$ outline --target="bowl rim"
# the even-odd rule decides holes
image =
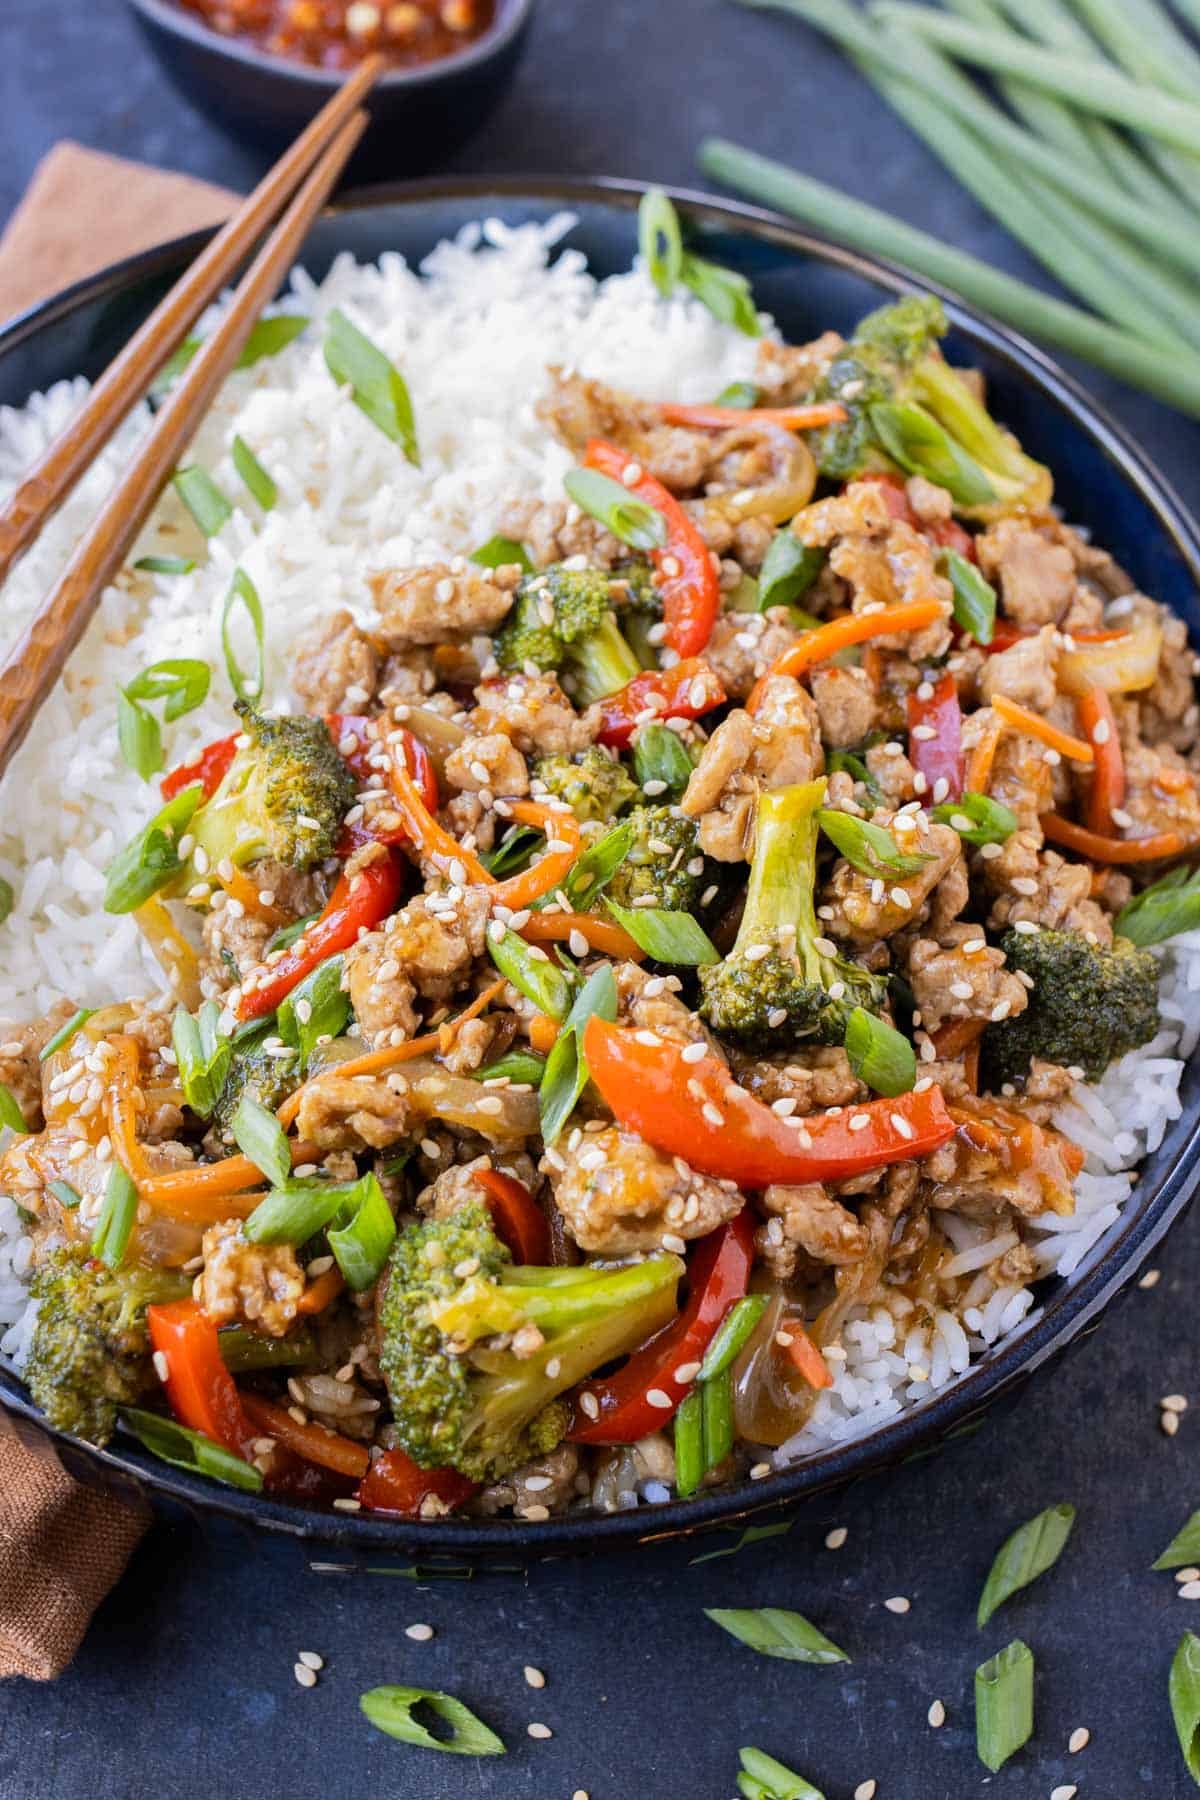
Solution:
[[[1048,1308],[1040,1304],[1010,1338],[942,1390],[857,1438],[829,1447],[762,1480],[607,1515],[570,1515],[538,1522],[505,1519],[412,1521],[378,1515],[312,1511],[218,1486],[121,1444],[101,1451],[49,1426],[11,1370],[0,1362],[0,1405],[62,1447],[69,1459],[192,1508],[352,1552],[394,1551],[419,1556],[423,1563],[547,1557],[693,1536],[716,1527],[736,1527],[926,1451],[930,1443],[970,1432],[982,1410],[1094,1326],[1107,1305],[1129,1286],[1200,1185],[1200,1107],[1192,1107],[1167,1134],[1172,1156],[1148,1202],[1128,1204],[1109,1231],[1106,1253],[1081,1275],[1066,1278]],[[775,212],[670,185],[666,190],[686,216],[845,270],[887,290],[936,293],[955,326],[1060,406],[1116,467],[1152,512],[1200,588],[1200,529],[1171,484],[1131,433],[1044,351],[943,287],[886,258],[868,256],[797,226]],[[441,177],[378,185],[349,192],[326,209],[325,219],[413,203],[530,200],[634,210],[650,183],[615,177],[573,178],[508,175]],[[175,270],[193,258],[213,234],[202,230],[166,242],[102,270],[24,311],[0,330],[0,357],[86,303],[112,297],[138,281]]]
[[[152,25],[198,49],[209,50],[247,69],[331,94],[345,80],[347,71],[321,68],[270,52],[219,32],[175,0],[125,0],[130,9]],[[447,55],[413,67],[388,69],[378,78],[373,91],[401,92],[438,83],[484,64],[511,44],[524,28],[532,12],[535,0],[497,0],[497,14],[491,26],[479,37]]]

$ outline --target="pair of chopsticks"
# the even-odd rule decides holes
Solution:
[[[4,772],[93,615],[105,586],[112,580],[225,377],[231,371],[262,308],[273,297],[309,229],[331,193],[368,120],[359,105],[385,66],[377,54],[364,61],[222,228],[94,386],[82,410],[19,485],[0,512],[0,582],[76,484],[205,308],[225,285],[273,219],[279,219],[244,276],[225,315],[175,387],[129,465],[75,549],[65,569],[0,669],[0,776]]]

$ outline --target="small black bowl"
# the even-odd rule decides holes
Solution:
[[[379,78],[365,104],[372,121],[350,166],[354,179],[419,173],[434,167],[476,131],[502,96],[522,48],[535,0],[497,0],[495,21],[486,33],[454,54],[417,67],[392,69]],[[278,153],[326,103],[344,77],[344,72],[317,68],[268,53],[219,32],[175,0],[127,0],[136,21],[167,77],[182,97],[251,145]]]

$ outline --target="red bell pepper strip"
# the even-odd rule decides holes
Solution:
[[[198,782],[202,787],[205,801],[210,799],[228,770],[236,753],[238,733],[205,746],[191,762],[181,765],[166,774],[161,780],[160,790],[164,800],[169,800],[186,787]]]
[[[369,1466],[369,1454],[366,1445],[347,1438],[320,1424],[311,1422],[299,1423],[284,1407],[247,1389],[239,1394],[243,1410],[255,1429],[305,1461],[355,1479],[364,1478]]]
[[[678,1316],[638,1350],[611,1377],[586,1382],[577,1395],[568,1436],[576,1442],[607,1444],[633,1443],[663,1426],[690,1390],[697,1367],[731,1305],[744,1296],[754,1257],[754,1216],[747,1206],[733,1219],[699,1241],[688,1264],[689,1298]],[[650,1401],[651,1393],[669,1398],[670,1408]]]
[[[625,483],[626,472],[640,467],[636,459],[615,445],[598,437],[588,440],[584,458],[586,465],[627,486],[630,492],[662,514],[668,527],[665,547],[651,552],[663,598],[667,645],[683,658],[698,656],[709,640],[720,606],[719,578],[711,554],[696,525],[668,489],[653,476],[641,470],[636,481]]]
[[[473,1178],[484,1191],[496,1233],[511,1253],[516,1263],[545,1266],[551,1262],[551,1244],[549,1226],[545,1216],[522,1182],[498,1170],[482,1169],[474,1171]]]
[[[392,855],[379,855],[349,881],[344,873],[339,879],[323,912],[279,960],[266,966],[261,980],[255,985],[244,983],[237,1016],[243,1020],[263,1017],[275,1010],[291,990],[323,960],[354,945],[361,930],[373,928],[394,910],[402,889],[401,869]]]
[[[1093,745],[1094,760],[1085,813],[1086,824],[1090,831],[1111,836],[1115,831],[1113,813],[1124,806],[1126,782],[1123,754],[1113,708],[1108,693],[1101,687],[1095,685],[1077,699],[1077,717],[1081,735]]]
[[[925,521],[918,517],[909,503],[903,478],[889,472],[873,472],[854,479],[873,482],[881,487],[889,511],[892,517],[909,525],[937,547],[954,550],[968,560],[977,562],[975,541],[971,534],[954,519]]]
[[[236,1385],[221,1357],[216,1324],[192,1298],[147,1308],[147,1324],[152,1350],[166,1360],[165,1391],[172,1411],[178,1421],[247,1460],[258,1432],[244,1411]]]
[[[960,799],[964,784],[964,760],[961,734],[962,718],[955,680],[949,672],[944,672],[934,684],[923,682],[921,688],[933,686],[930,697],[922,700],[919,689],[908,696],[909,757],[914,768],[925,777],[924,794],[935,803]]]
[[[618,750],[628,745],[639,723],[651,718],[659,721],[672,717],[694,719],[724,703],[727,697],[716,674],[701,659],[689,658],[666,670],[646,672],[600,702],[603,717],[598,742]]]
[[[423,1468],[399,1449],[390,1449],[374,1460],[358,1488],[356,1496],[364,1508],[373,1511],[392,1513],[411,1518],[419,1516],[423,1501],[431,1495],[450,1508],[459,1505],[477,1491],[477,1485],[455,1470],[448,1468]]]
[[[619,1123],[667,1155],[681,1157],[697,1171],[747,1187],[843,1179],[882,1166],[928,1155],[953,1135],[954,1126],[938,1087],[802,1118],[792,1125],[737,1084],[725,1065],[712,1056],[685,1062],[679,1046],[669,1041],[646,1042],[655,1035],[610,1024],[593,1014],[584,1032],[584,1052],[590,1076]]]

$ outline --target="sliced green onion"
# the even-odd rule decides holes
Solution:
[[[752,409],[759,406],[762,396],[760,388],[750,381],[733,381],[717,395],[714,405],[740,409]]]
[[[242,438],[235,435],[232,446],[232,459],[238,474],[252,497],[264,512],[270,512],[278,500],[278,489],[274,480]]]
[[[118,742],[123,760],[142,780],[148,781],[166,765],[159,722],[143,707],[130,699],[126,690],[119,690],[117,703],[118,711]]]
[[[933,416],[917,405],[880,402],[867,408],[872,428],[889,455],[909,474],[922,475],[948,490],[959,506],[976,506],[996,500],[995,491],[981,468],[949,435]]]
[[[6,1083],[0,1082],[0,1128],[7,1128],[23,1135],[29,1135],[29,1128],[25,1121],[24,1116],[11,1090]]]
[[[307,1072],[309,1057],[321,1038],[336,1038],[341,1034],[351,1014],[349,996],[342,988],[344,957],[336,954],[319,964],[281,1001],[277,1014],[277,1030],[284,1042],[298,1050],[301,1076]]]
[[[236,1488],[257,1493],[263,1486],[263,1476],[257,1468],[202,1434],[159,1414],[140,1409],[126,1407],[120,1410],[121,1423],[156,1457],[176,1467],[202,1474]]]
[[[145,781],[163,768],[165,761],[160,724],[148,708],[148,702],[164,700],[164,721],[172,722],[202,704],[208,693],[211,677],[210,665],[198,659],[168,659],[149,666],[118,693],[118,737],[123,759]]]
[[[703,1402],[700,1388],[693,1388],[685,1397],[676,1410],[673,1429],[676,1472],[675,1483],[678,1496],[685,1498],[697,1490],[706,1472],[703,1425]]]
[[[710,1342],[701,1365],[697,1379],[704,1381],[721,1374],[730,1367],[758,1323],[768,1303],[768,1295],[747,1295],[732,1305]]]
[[[0,878],[0,924],[5,923],[11,914],[15,903],[15,894],[12,884],[4,878]]]
[[[176,848],[203,798],[203,790],[198,782],[181,790],[154,816],[137,836],[117,854],[107,868],[104,907],[110,913],[120,914],[134,911],[176,875],[182,865]]]
[[[1142,947],[1157,944],[1200,926],[1200,871],[1180,867],[1173,870],[1129,901],[1113,921],[1116,934]]]
[[[873,805],[880,806],[884,804],[884,796],[864,759],[856,753],[842,750],[832,750],[827,753],[826,764],[828,773],[843,772],[848,773],[853,781],[864,786]]]
[[[757,338],[762,332],[749,281],[741,275],[685,251],[680,272],[680,280],[720,322],[733,325],[745,335]]]
[[[292,1180],[274,1187],[247,1218],[242,1231],[249,1241],[270,1244],[303,1245],[336,1218],[355,1184],[337,1184],[318,1178]]]
[[[478,566],[493,569],[506,566],[517,565],[526,573],[532,573],[534,566],[522,543],[497,533],[469,555],[469,560]]]
[[[258,319],[252,328],[234,366],[238,369],[245,369],[263,359],[278,354],[302,332],[310,322],[309,317],[287,314],[278,314]],[[187,338],[164,365],[151,391],[160,395],[190,363],[205,341],[194,335]]]
[[[509,827],[498,845],[490,852],[482,856],[481,860],[489,873],[498,878],[516,872],[528,863],[537,845],[545,838],[536,828],[518,825]]]
[[[667,543],[668,529],[664,516],[657,508],[638,498],[621,483],[592,469],[578,467],[569,470],[564,478],[564,485],[569,495],[582,510],[602,523],[619,540],[638,550],[649,551],[663,547]]]
[[[180,1082],[187,1106],[200,1118],[209,1118],[224,1088],[233,1054],[232,1040],[219,1032],[220,1009],[213,1000],[202,1003],[197,1019],[183,1006],[178,1007],[172,1021],[172,1040]]]
[[[870,877],[903,877],[917,874],[932,858],[927,853],[902,853],[893,834],[883,827],[838,809],[822,808],[818,815],[820,827],[854,869]]]
[[[114,1162],[110,1169],[103,1203],[91,1242],[92,1252],[111,1269],[119,1269],[123,1263],[137,1213],[138,1197],[136,1186],[119,1163]]]
[[[221,622],[221,639],[228,678],[238,698],[253,703],[261,699],[265,681],[264,620],[262,605],[256,587],[240,565],[236,570],[223,604]],[[250,621],[254,636],[256,665],[253,677],[247,677],[237,661],[232,641],[231,626],[239,605],[243,608]]]
[[[579,910],[589,910],[626,859],[632,846],[634,827],[630,821],[616,826],[595,842],[575,861],[563,885],[563,890],[570,903]]]
[[[381,1178],[391,1177],[399,1174],[408,1166],[414,1154],[412,1147],[389,1159],[379,1167],[377,1172]]]
[[[583,1033],[588,1020],[593,1014],[609,1022],[616,1021],[618,1000],[615,980],[610,966],[605,962],[592,973],[579,992],[548,1058],[539,1093],[539,1109],[544,1142],[549,1145],[554,1142],[576,1106],[588,1079],[588,1071],[582,1048]]]
[[[235,1374],[266,1369],[308,1367],[319,1360],[318,1348],[312,1332],[304,1328],[292,1332],[284,1339],[267,1337],[244,1325],[221,1326],[218,1333],[218,1347],[225,1366]]]
[[[738,1776],[738,1790],[743,1800],[825,1800],[820,1791],[803,1777],[790,1770],[773,1758],[752,1747],[743,1747],[740,1751],[741,1771]]]
[[[506,1748],[502,1740],[459,1700],[443,1692],[404,1686],[380,1686],[360,1696],[360,1708],[370,1722],[393,1738],[428,1749],[472,1756],[505,1754]],[[412,1715],[417,1706],[426,1706],[453,1733],[449,1738],[435,1736]]]
[[[931,809],[930,818],[951,825],[964,840],[978,846],[990,843],[1002,844],[1017,830],[1019,822],[1016,815],[1007,807],[985,795],[967,791],[957,801],[944,802]]]
[[[975,565],[957,551],[944,548],[937,558],[940,571],[950,580],[954,592],[953,617],[960,627],[982,645],[989,645],[993,640],[997,605],[996,591]]]
[[[643,195],[638,212],[639,249],[648,272],[660,294],[669,298],[680,280],[684,255],[678,214],[670,198],[660,188],[652,188]]]
[[[228,500],[206,469],[199,463],[180,468],[172,479],[177,493],[205,537],[209,538],[217,534],[232,515],[233,509]]]
[[[1192,1779],[1200,1785],[1200,1638],[1188,1630],[1181,1639],[1171,1666],[1169,1681],[1169,1695],[1173,1719],[1184,1760]]]
[[[408,462],[421,466],[410,394],[405,381],[389,359],[337,307],[327,316],[324,355],[327,367],[338,385],[349,385],[354,403],[383,434],[401,447]]]
[[[1194,1512],[1152,1566],[1155,1571],[1159,1571],[1192,1566],[1200,1556],[1200,1512]]]
[[[232,1134],[239,1149],[266,1177],[277,1188],[285,1186],[291,1179],[291,1156],[287,1137],[276,1116],[248,1094],[242,1097],[232,1121]]]
[[[76,1031],[84,1025],[95,1009],[79,1008],[50,1038],[39,1053],[39,1062],[44,1062],[73,1037]]]
[[[1018,1639],[978,1667],[975,1676],[976,1733],[978,1758],[994,1773],[1027,1742],[1033,1732],[1034,1658],[1028,1646]]]
[[[743,1609],[705,1608],[705,1615],[739,1641],[762,1654],[787,1660],[823,1665],[849,1662],[850,1658],[800,1614],[784,1609],[768,1607]]]
[[[329,1246],[350,1289],[357,1293],[371,1286],[383,1269],[396,1234],[395,1222],[379,1181],[373,1173],[366,1173],[354,1186],[339,1212],[348,1221],[341,1227],[327,1231]]]
[[[69,1183],[61,1179],[54,1179],[46,1182],[47,1190],[53,1194],[63,1208],[67,1210],[76,1210],[82,1201],[82,1196],[78,1190]]]
[[[652,798],[662,797],[667,804],[675,801],[684,792],[693,770],[692,758],[677,733],[658,722],[652,722],[639,729],[633,748],[633,770],[635,779],[645,791],[650,784],[661,783],[654,791]]]
[[[877,1093],[890,1098],[911,1091],[915,1083],[917,1072],[915,1054],[911,1042],[893,1026],[860,1007],[854,1007],[849,1016],[845,1034],[845,1048],[853,1072]]]
[[[544,1057],[533,1051],[514,1050],[509,1052],[491,1064],[486,1064],[473,1072],[473,1078],[482,1082],[506,1078],[512,1083],[539,1087],[544,1076],[546,1061]]]
[[[526,944],[517,933],[507,929],[498,941],[489,927],[486,940],[491,959],[502,974],[542,1012],[558,1022],[564,1020],[570,1011],[573,995],[573,986],[560,966],[538,946]]]
[[[719,953],[699,923],[687,912],[656,908],[627,908],[606,897],[605,904],[616,920],[642,950],[655,961],[687,967],[715,964],[721,960]]]
[[[1075,1517],[1074,1506],[1063,1503],[1045,1510],[1018,1528],[1003,1544],[994,1561],[978,1603],[977,1625],[982,1628],[1005,1601],[1050,1569],[1057,1561],[1070,1535]]]
[[[716,1468],[732,1453],[735,1436],[733,1405],[732,1374],[729,1369],[699,1385],[699,1391],[702,1399],[705,1473]]]
[[[758,577],[757,610],[764,611],[772,607],[791,604],[803,596],[813,585],[825,564],[826,551],[804,547],[790,530],[781,530],[775,534],[764,558]]]
[[[268,941],[264,949],[264,956],[269,957],[273,952],[291,947],[320,915],[315,912],[288,925],[279,928]]]
[[[164,575],[182,575],[192,572],[197,566],[195,560],[187,557],[160,555],[149,555],[137,560],[132,567],[139,571]]]
[[[758,1542],[788,1534],[795,1522],[795,1518],[788,1518],[770,1525],[747,1527],[741,1531],[733,1544],[689,1559],[689,1567],[736,1555]]]

